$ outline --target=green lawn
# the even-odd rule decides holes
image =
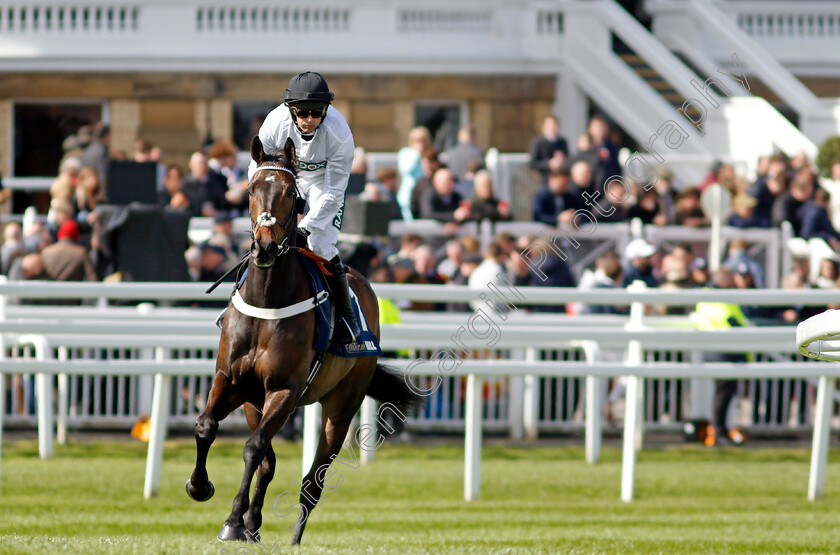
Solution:
[[[816,503],[806,501],[809,449],[710,450],[686,445],[642,452],[637,467],[637,500],[627,505],[619,500],[620,452],[607,449],[600,465],[586,465],[581,447],[484,447],[481,500],[470,503],[463,501],[463,450],[453,446],[417,447],[386,444],[376,452],[375,463],[355,469],[339,467],[344,481],[313,513],[299,553],[365,552],[416,553],[582,553],[837,552],[840,548],[840,465],[829,464],[826,500]],[[215,542],[215,536],[227,514],[242,472],[241,441],[221,440],[211,450],[209,469],[217,495],[204,505],[189,500],[182,487],[192,468],[193,441],[179,440],[167,443],[160,496],[148,502],[142,496],[146,444],[127,442],[79,443],[57,447],[53,460],[39,460],[35,441],[3,444],[0,504],[0,553],[224,553],[252,553],[287,552],[292,517],[280,518],[271,514],[271,501],[299,478],[300,444],[278,444],[278,470],[268,496],[262,532],[263,546],[246,550]]]

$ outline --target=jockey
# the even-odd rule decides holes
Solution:
[[[354,152],[354,139],[344,116],[335,108],[327,110],[335,96],[320,73],[304,72],[293,77],[285,91],[283,104],[269,113],[258,133],[266,155],[280,155],[287,138],[292,138],[296,148],[297,189],[302,198],[308,201],[309,211],[300,222],[298,231],[306,237],[309,248],[318,255],[334,263],[338,269],[342,268],[336,244],[342,223],[345,196]],[[348,282],[345,272],[338,271],[327,279],[338,314],[334,340],[343,344],[355,342],[361,331],[352,309]],[[249,180],[256,171],[256,162],[252,160],[249,169]]]

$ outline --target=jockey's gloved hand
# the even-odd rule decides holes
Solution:
[[[308,237],[312,234],[309,230],[303,227],[297,227],[297,237],[296,246],[304,248],[307,244]]]

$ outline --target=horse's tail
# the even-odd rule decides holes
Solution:
[[[406,375],[385,365],[378,363],[372,379],[366,393],[381,403],[391,403],[404,413],[411,411],[424,403],[425,399],[408,385]]]

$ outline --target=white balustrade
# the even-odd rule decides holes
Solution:
[[[0,33],[24,35],[38,33],[42,34],[57,33],[132,33],[137,31],[138,27],[140,7],[141,2],[130,3],[120,2],[102,2],[54,1],[33,5],[0,3]]]
[[[254,41],[306,41],[305,57],[319,61],[320,71],[346,73],[424,71],[420,68],[445,68],[449,71],[492,73],[504,68],[543,74],[550,65],[541,65],[543,60],[558,60],[562,46],[562,10],[545,10],[546,2],[531,0],[524,3],[513,0],[463,0],[456,3],[420,6],[414,2],[377,0],[361,3],[339,0],[325,6],[302,2],[264,3],[217,0],[185,0],[175,3],[121,0],[82,2],[75,0],[47,0],[46,4],[30,5],[0,1],[0,69],[33,70],[205,71],[294,71],[300,67],[300,53],[285,58],[281,48],[253,48]]]

